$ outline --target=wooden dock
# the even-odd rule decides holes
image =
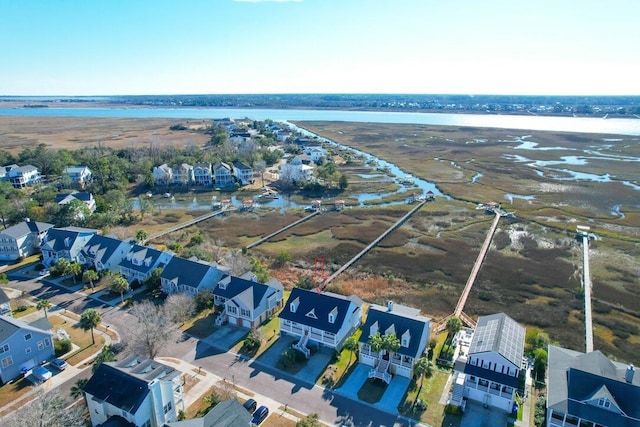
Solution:
[[[593,351],[593,336],[592,313],[592,308],[591,295],[592,287],[590,277],[589,254],[589,236],[585,234],[582,234],[583,260],[583,279],[582,281],[584,293],[585,315],[585,337],[586,353],[589,353]]]
[[[293,223],[286,226],[258,240],[246,246],[247,249],[250,249],[259,245],[267,241],[273,237],[279,234],[296,226],[301,223],[306,221],[311,218],[321,213],[319,210],[298,220]]]
[[[361,251],[359,253],[346,263],[330,276],[329,276],[325,282],[326,285],[332,281],[377,245],[381,241],[405,222],[428,201],[424,200],[422,201],[410,211],[406,214]]]
[[[146,245],[149,242],[157,238],[170,233],[190,226],[211,218],[225,213],[234,211],[236,209],[232,207],[228,208],[226,207],[221,209],[201,216],[169,228],[151,235],[145,240],[141,242],[142,245]]]

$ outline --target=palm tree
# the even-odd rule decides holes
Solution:
[[[433,373],[433,366],[431,361],[427,358],[423,356],[417,359],[414,364],[414,375],[420,377],[420,384],[418,392],[415,399],[418,399],[423,386],[423,381],[425,376],[427,377],[431,377]]]
[[[87,378],[84,378],[77,380],[71,388],[70,391],[71,397],[76,400],[82,397],[84,393],[84,388],[88,382],[90,380]]]
[[[94,281],[99,279],[99,275],[98,274],[95,270],[89,269],[90,270],[86,270],[83,274],[82,279],[84,283],[89,283],[92,289],[93,289],[94,285]]]
[[[143,229],[141,229],[137,231],[135,239],[137,243],[141,243],[145,241],[148,237],[148,233]]]
[[[80,273],[82,269],[81,265],[77,262],[70,262],[64,273],[65,274],[73,275],[72,276],[74,284],[76,284],[76,278]]]
[[[123,276],[119,275],[112,278],[110,289],[114,292],[119,293],[120,293],[121,297],[121,302],[123,303],[124,301],[123,296],[124,292],[128,291],[129,289],[129,284],[127,280]]]
[[[449,348],[454,337],[457,333],[459,331],[462,329],[462,321],[457,317],[452,317],[447,320],[446,327],[446,329],[448,332],[447,340],[449,344],[448,343]]]
[[[51,302],[47,299],[43,299],[39,301],[38,302],[36,308],[39,310],[44,310],[45,317],[48,318],[47,310],[52,306]]]
[[[382,350],[383,346],[383,340],[382,336],[378,333],[377,333],[373,335],[370,335],[368,339],[368,343],[372,352],[378,353]]]
[[[358,349],[359,347],[358,341],[354,335],[351,335],[345,342],[343,348],[349,351],[350,353],[350,358],[347,367],[347,370],[350,365],[354,354]]]
[[[98,326],[102,320],[100,314],[97,310],[93,309],[86,309],[82,314],[79,323],[81,328],[86,331],[91,329],[92,344],[95,344],[94,328]]]
[[[399,340],[395,334],[388,334],[383,337],[382,348],[383,349],[387,351],[389,353],[395,352],[400,348],[401,344]]]

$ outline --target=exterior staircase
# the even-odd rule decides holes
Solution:
[[[293,345],[293,348],[301,352],[305,355],[306,359],[310,357],[310,350],[306,347],[309,337],[308,331],[305,331],[305,332],[298,343]]]
[[[379,359],[378,365],[369,371],[368,378],[377,378],[382,380],[386,383],[389,384],[392,378],[391,374],[387,372],[390,362],[389,360]]]
[[[219,313],[215,320],[215,325],[219,327],[222,326],[226,319],[226,308],[220,313]]]

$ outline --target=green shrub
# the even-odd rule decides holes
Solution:
[[[261,337],[259,331],[253,328],[246,337],[243,343],[243,347],[245,351],[250,353],[254,352],[258,350],[261,344]]]
[[[55,355],[58,357],[67,353],[72,350],[72,344],[70,340],[68,339],[60,339],[54,341],[54,347]]]

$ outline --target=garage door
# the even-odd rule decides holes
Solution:
[[[249,320],[243,319],[242,320],[242,326],[243,326],[247,328],[251,328],[251,322]]]

